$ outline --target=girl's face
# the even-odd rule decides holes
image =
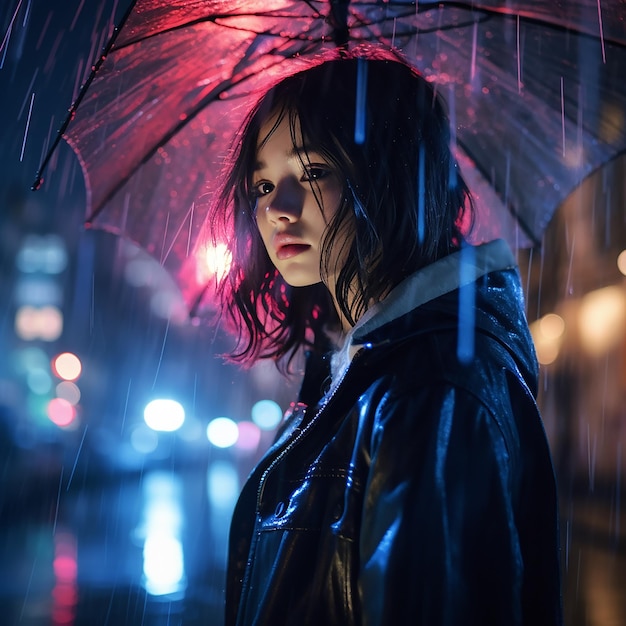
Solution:
[[[301,135],[300,124],[296,121],[293,137],[288,117],[285,113],[278,124],[276,115],[266,121],[260,130],[255,171],[252,178],[252,195],[257,200],[256,219],[261,237],[271,260],[286,282],[293,286],[307,286],[320,282],[321,246],[327,226],[339,208],[343,193],[342,185],[330,164],[322,155],[309,148]],[[341,268],[341,250],[347,250],[348,229],[342,227],[339,238],[343,241],[333,241],[328,268],[328,281],[334,284],[334,278]]]

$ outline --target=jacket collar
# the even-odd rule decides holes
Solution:
[[[456,290],[465,285],[473,283],[481,277],[492,272],[516,267],[516,262],[510,249],[504,240],[499,239],[479,246],[468,246],[437,261],[419,270],[407,278],[394,288],[384,300],[367,311],[348,334],[351,344],[365,344],[365,338],[374,331],[416,308],[445,294]]]
[[[346,336],[342,347],[332,358],[331,365],[333,382],[346,369],[355,353],[365,344],[371,343],[371,337],[378,335],[377,331],[421,306],[467,285],[492,272],[516,268],[516,262],[510,249],[505,241],[499,239],[477,246],[467,246],[419,270],[407,278],[394,288],[385,299],[368,310]]]

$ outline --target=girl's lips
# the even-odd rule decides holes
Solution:
[[[279,260],[283,260],[291,258],[300,254],[308,250],[311,246],[307,244],[292,243],[283,245],[276,250],[276,255]]]

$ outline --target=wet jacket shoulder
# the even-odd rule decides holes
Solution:
[[[277,441],[252,474],[241,495],[232,523],[227,594],[227,624],[301,624],[536,625],[561,623],[555,486],[549,452],[534,398],[536,362],[522,308],[519,281],[511,258],[493,245],[468,259],[447,259],[435,288],[428,272],[395,290],[385,302],[385,310],[375,312],[354,330],[328,392],[317,403],[314,392],[328,376],[326,361],[310,367],[305,387],[307,403],[297,404]],[[471,310],[462,312],[466,298]]]

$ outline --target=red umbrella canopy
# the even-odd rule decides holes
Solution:
[[[189,303],[196,302],[206,283],[220,273],[227,262],[226,248],[214,247],[204,234],[204,210],[216,188],[224,159],[247,112],[265,89],[281,77],[296,72],[330,51],[366,45],[397,51],[435,84],[448,102],[461,169],[473,193],[480,214],[474,239],[506,238],[514,247],[536,245],[559,203],[589,174],[626,149],[626,81],[622,80],[626,57],[626,0],[601,3],[596,0],[519,2],[507,0],[415,2],[368,0],[307,2],[296,0],[238,1],[201,0],[136,0],[73,107],[63,134],[80,159],[88,194],[87,224],[125,235],[149,251],[177,277]]]

